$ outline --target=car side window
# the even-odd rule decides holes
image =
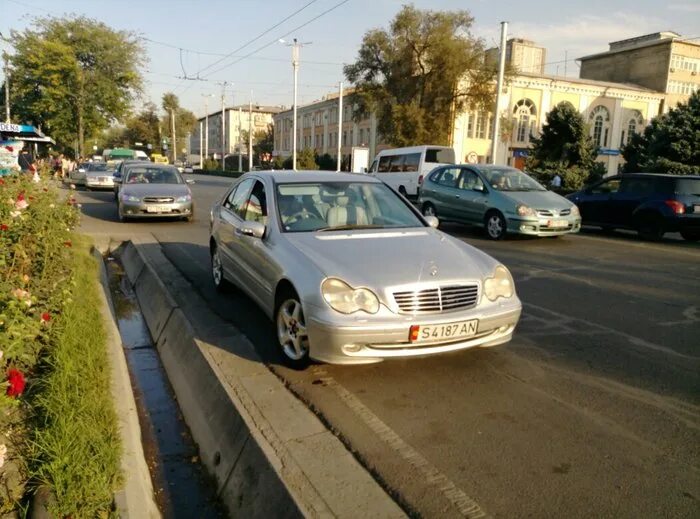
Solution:
[[[266,224],[267,216],[267,206],[266,195],[264,186],[261,181],[256,181],[246,205],[244,220],[257,222]]]
[[[483,190],[484,185],[480,177],[473,171],[468,169],[464,169],[458,181],[457,188],[465,190],[472,190],[476,189]]]
[[[429,178],[432,182],[437,183],[441,177],[444,170],[443,169],[439,169],[430,174]]]
[[[437,182],[439,185],[452,188],[457,187],[457,180],[461,172],[460,168],[445,168],[442,174]]]
[[[236,213],[239,217],[243,218],[244,213],[242,212],[254,182],[254,179],[246,179],[237,186],[229,195],[223,205],[232,212]]]
[[[391,158],[393,157],[389,156],[382,156],[379,160],[378,170],[376,171],[381,172],[389,172],[390,170]]]
[[[617,193],[620,187],[621,179],[611,179],[591,188],[590,193],[593,194],[606,194]]]
[[[412,153],[414,154],[409,154],[405,156],[403,167],[404,172],[418,172],[421,157],[421,153]]]
[[[403,171],[403,167],[404,161],[405,156],[401,155],[399,156],[395,156],[391,158],[391,162],[389,170],[391,172],[401,172]]]
[[[620,188],[621,193],[637,195],[648,195],[654,193],[654,182],[652,178],[646,178],[634,177],[632,178],[624,178],[621,183]]]

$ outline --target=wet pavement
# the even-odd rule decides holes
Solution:
[[[217,518],[227,516],[215,493],[216,485],[212,483],[198,459],[198,449],[191,436],[180,410],[144,320],[133,292],[117,257],[109,257],[106,262],[111,294],[129,370],[140,422],[143,446],[153,485],[157,505],[164,517],[201,518]]]

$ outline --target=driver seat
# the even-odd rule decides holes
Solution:
[[[329,208],[326,217],[328,225],[332,227],[346,225],[367,225],[369,222],[364,209],[353,204],[350,204],[350,196],[339,196],[335,198],[334,205]]]

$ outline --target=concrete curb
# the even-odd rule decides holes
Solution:
[[[100,265],[100,282],[103,290],[99,291],[100,308],[107,338],[108,355],[111,368],[111,390],[117,416],[123,450],[121,464],[124,480],[124,488],[115,494],[115,503],[119,517],[126,519],[146,518],[153,519],[160,518],[161,514],[156,505],[149,471],[142,446],[141,433],[135,400],[119,331],[116,325],[115,311],[112,303],[106,269],[101,254],[96,248],[92,250]]]
[[[238,330],[209,311],[206,303],[163,254],[159,243],[153,237],[139,236],[127,244],[121,258],[127,271],[137,272],[142,262],[140,274],[132,281],[141,309],[156,345],[186,421],[199,448],[202,461],[216,480],[218,493],[233,517],[362,517],[391,518],[405,517],[404,513],[345,447],[304,404],[294,397],[260,360],[252,344]]]

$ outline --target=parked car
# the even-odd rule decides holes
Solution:
[[[195,183],[192,179],[185,181],[175,167],[155,164],[148,162],[138,166],[129,167],[122,178],[118,198],[118,209],[119,219],[123,222],[130,218],[137,217],[157,218],[162,217],[179,217],[191,222],[194,217],[194,210],[191,191],[187,184]]]
[[[654,240],[661,239],[666,232],[679,232],[684,239],[697,242],[700,238],[700,176],[685,176],[639,173],[609,177],[580,191],[566,196],[580,207],[584,225],[594,225],[610,231],[618,228],[636,230],[642,238]]]
[[[432,172],[424,181],[419,194],[418,205],[424,215],[437,217],[441,220],[484,226],[488,237],[495,240],[501,239],[508,233],[542,236],[554,236],[579,232],[581,220],[577,206],[558,194],[550,191],[518,169],[503,166],[475,165],[468,164],[441,167]]]
[[[273,321],[283,359],[295,367],[303,367],[309,358],[329,363],[350,364],[371,363],[394,357],[406,357],[503,344],[511,339],[522,309],[509,270],[487,254],[436,229],[438,219],[423,216],[404,198],[377,179],[364,175],[330,172],[265,171],[245,173],[212,208],[210,242],[212,277],[217,290],[232,282],[255,301]]]
[[[85,186],[87,190],[100,189],[108,189],[112,190],[114,185],[113,175],[113,171],[107,163],[103,162],[94,162],[86,165],[85,180]]]
[[[380,179],[403,195],[409,197],[415,197],[425,176],[438,166],[455,163],[455,153],[453,148],[449,147],[431,145],[389,149],[383,150],[379,152],[369,168],[369,174]]]
[[[77,164],[73,170],[69,172],[67,176],[63,181],[65,183],[69,183],[73,184],[77,186],[84,186],[85,182],[87,169],[90,163],[86,162],[82,162]]]

